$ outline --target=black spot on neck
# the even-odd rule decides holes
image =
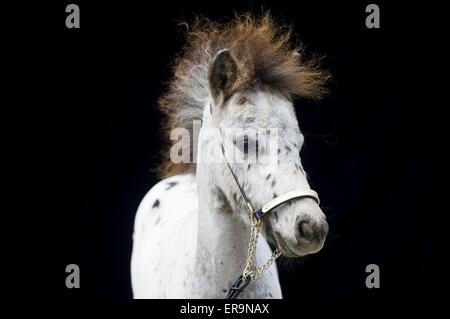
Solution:
[[[268,180],[271,176],[271,174],[269,174],[266,176],[266,180]]]
[[[166,191],[170,189],[178,184],[178,182],[174,181],[176,182],[169,182],[167,185],[169,186],[165,189]]]
[[[160,202],[159,199],[156,199],[152,206],[152,208],[158,208],[160,206]]]

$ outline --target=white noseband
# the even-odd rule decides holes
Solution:
[[[280,205],[291,200],[299,198],[311,198],[316,201],[319,206],[320,200],[317,193],[313,190],[308,190],[294,190],[279,196],[270,201],[266,204],[259,210],[254,213],[255,218],[260,219],[264,217],[268,213]]]

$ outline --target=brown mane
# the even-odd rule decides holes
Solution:
[[[205,19],[198,19],[191,25],[187,25],[186,44],[180,55],[176,58],[173,71],[174,75],[169,85],[167,93],[160,98],[159,103],[160,109],[166,117],[165,127],[168,138],[172,129],[178,127],[185,127],[192,134],[192,120],[202,120],[204,106],[207,102],[210,95],[208,79],[208,72],[214,58],[218,52],[227,48],[237,62],[239,69],[239,77],[234,86],[233,91],[248,89],[267,88],[278,91],[290,98],[299,97],[318,99],[326,93],[324,83],[329,77],[328,73],[319,69],[317,59],[304,60],[302,46],[298,43],[293,47],[291,29],[285,26],[276,24],[268,13],[259,18],[247,13],[236,17],[230,22],[221,24]],[[160,169],[161,176],[169,176],[189,171],[195,172],[195,165],[192,158],[197,141],[191,140],[190,148],[191,152],[191,163],[184,163],[174,164],[169,157],[169,150],[164,154],[165,160]]]

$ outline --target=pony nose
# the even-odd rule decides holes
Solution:
[[[316,221],[306,218],[299,221],[298,224],[296,236],[298,241],[300,242],[313,243],[317,243],[322,242],[325,238],[328,232],[328,224],[326,220]]]

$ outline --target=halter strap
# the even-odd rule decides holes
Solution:
[[[224,147],[222,143],[221,144],[221,150],[224,157],[226,163],[236,183],[245,202],[248,207],[251,211],[252,215],[253,213],[253,207],[251,204],[244,191],[238,180],[238,179],[230,165],[226,158],[225,153]]]
[[[281,195],[275,198],[266,204],[260,209],[254,213],[255,219],[259,220],[274,209],[284,203],[297,198],[312,198],[319,206],[320,200],[317,193],[313,190],[309,189],[310,190],[294,190],[287,193]]]

